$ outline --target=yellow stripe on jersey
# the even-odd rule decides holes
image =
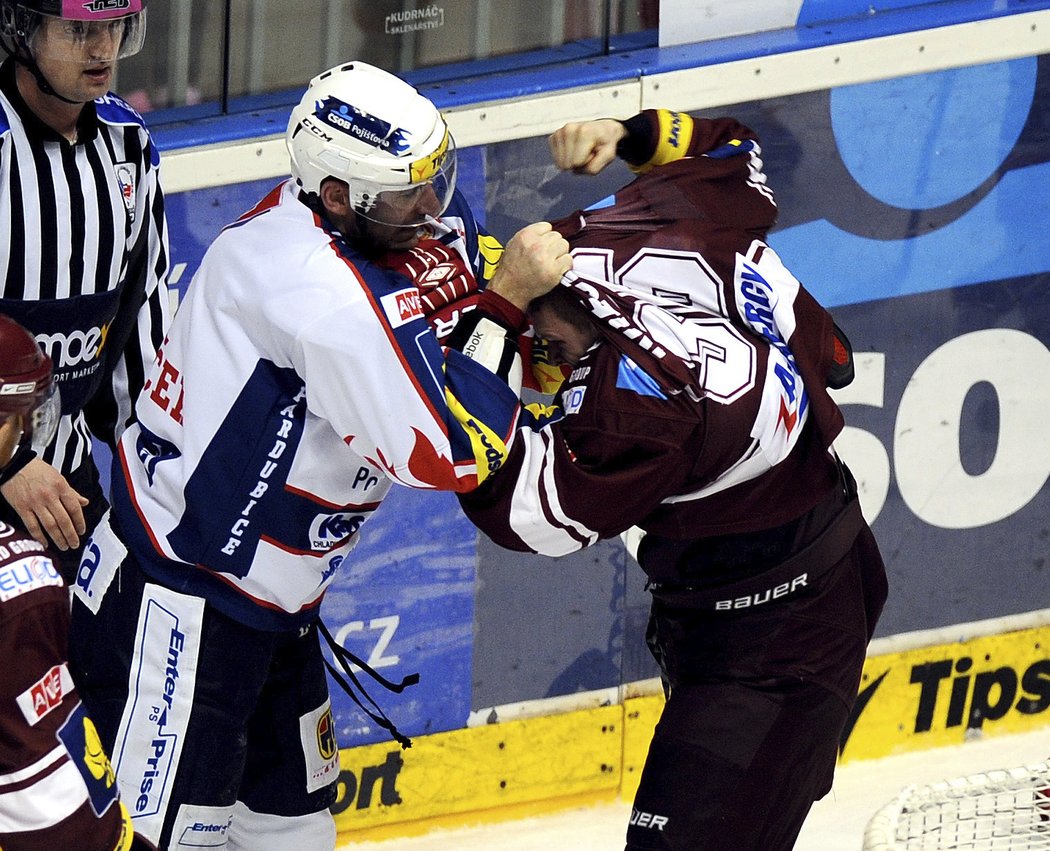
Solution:
[[[114,851],[130,851],[134,838],[134,833],[133,824],[129,813],[122,801],[118,801],[118,805],[120,809],[122,826],[121,833]]]
[[[497,471],[507,459],[508,449],[501,437],[467,411],[461,402],[446,387],[445,394],[448,409],[458,423],[462,424],[464,432],[469,436],[476,464],[478,485],[482,484],[489,476]]]
[[[648,161],[640,166],[630,168],[636,173],[642,174],[654,167],[672,162],[685,156],[690,144],[694,127],[694,122],[691,116],[685,113],[661,109],[657,111],[659,127],[659,136],[656,150]]]

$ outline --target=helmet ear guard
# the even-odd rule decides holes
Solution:
[[[349,185],[351,205],[358,214],[383,224],[418,226],[430,215],[440,215],[451,200],[456,180],[456,154],[454,142],[442,116],[430,101],[394,75],[363,62],[352,62],[330,69],[314,78],[290,117],[286,137],[293,175],[305,193],[318,194],[323,180],[333,177]],[[426,214],[412,210],[413,200],[428,188],[435,193]]]

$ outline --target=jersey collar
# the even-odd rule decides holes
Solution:
[[[66,138],[43,122],[27,104],[18,89],[15,76],[15,59],[7,58],[0,67],[0,89],[13,105],[28,135],[44,141],[64,143],[68,145],[84,144],[95,139],[98,132],[98,118],[94,101],[85,103],[77,122],[77,141],[71,144]]]

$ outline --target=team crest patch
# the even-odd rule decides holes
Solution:
[[[134,167],[129,161],[116,164],[115,171],[119,190],[126,209],[132,222],[135,220],[135,206],[136,184]]]
[[[337,751],[334,729],[334,723],[332,714],[329,709],[322,716],[318,723],[317,730],[317,738],[319,751],[322,757],[326,759],[331,759],[336,755]]]
[[[300,717],[300,733],[307,771],[306,788],[308,793],[312,793],[326,786],[335,780],[339,771],[338,748],[330,701],[326,700],[324,704]]]

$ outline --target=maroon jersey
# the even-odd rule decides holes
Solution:
[[[77,695],[66,665],[69,620],[69,593],[44,546],[8,525],[0,522],[0,691],[0,847],[5,851],[50,851],[54,849],[122,849],[130,847],[131,831],[118,800],[114,774],[98,736]]]
[[[628,123],[637,161],[663,161],[594,209],[578,212],[555,224],[572,245],[574,267],[562,282],[590,312],[603,334],[559,392],[554,410],[541,412],[492,483],[461,500],[469,518],[501,546],[559,556],[636,526],[666,537],[687,540],[774,528],[803,515],[833,492],[840,480],[829,448],[843,421],[825,388],[837,354],[833,321],[792,275],[763,239],[776,218],[776,205],[761,170],[760,148],[751,131],[731,119],[704,120],[662,111],[645,113]]]

